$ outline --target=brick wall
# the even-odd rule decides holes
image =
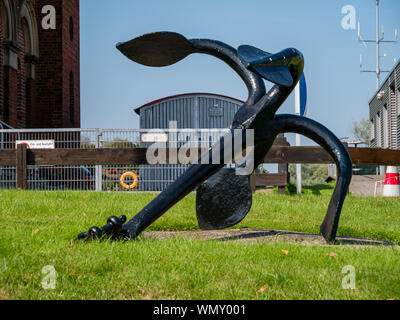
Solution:
[[[63,66],[62,47],[61,8],[64,1],[56,0],[37,0],[35,6],[39,29],[39,60],[36,66],[36,92],[37,98],[36,103],[32,111],[34,113],[33,122],[33,127],[62,127],[62,95],[63,85],[62,78]],[[45,30],[41,27],[41,20],[43,16],[40,11],[44,5],[53,5],[56,10],[56,30],[49,29]]]
[[[80,52],[79,48],[80,38],[79,28],[80,30],[79,19],[79,0],[69,0],[64,3],[62,17],[63,39],[62,54],[64,59],[63,68],[63,81],[65,89],[63,92],[63,102],[64,108],[63,113],[64,127],[80,127],[80,63]],[[73,81],[70,80],[72,76]]]
[[[21,49],[18,55],[18,59],[17,82],[17,119],[16,128],[26,128],[26,106],[25,101],[26,103],[25,80],[25,39],[23,29],[24,28],[20,27],[18,35],[18,43]]]
[[[3,48],[3,37],[4,39],[3,30],[4,30],[3,23],[2,19],[0,17],[0,120],[3,120],[4,122],[4,104],[3,93],[4,89],[3,82]]]
[[[79,0],[30,0],[34,8],[36,19],[39,48],[39,57],[37,61],[28,55],[24,47],[25,39],[22,23],[18,23],[17,37],[15,41],[19,65],[17,66],[4,65],[4,51],[0,49],[0,119],[17,128],[43,128],[80,127],[80,97],[79,22]],[[40,13],[45,5],[53,5],[56,10],[56,29],[43,29],[41,25],[44,14]],[[33,60],[35,64],[35,70],[33,79],[26,73]],[[4,29],[0,22],[0,48],[3,48],[3,38],[2,34]],[[70,74],[73,74],[72,88]],[[18,0],[13,0],[16,4]]]
[[[4,66],[3,71],[3,92],[4,114],[4,121],[12,126],[17,127],[17,74],[16,70],[9,66]]]

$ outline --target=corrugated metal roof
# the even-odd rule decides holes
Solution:
[[[135,112],[139,115],[140,115],[141,109],[152,105],[161,102],[166,101],[170,99],[175,99],[180,97],[195,96],[213,96],[221,98],[229,99],[240,103],[242,104],[246,103],[244,101],[231,97],[223,95],[211,93],[184,93],[186,94],[181,94],[170,96],[160,99],[150,102],[135,109]]]

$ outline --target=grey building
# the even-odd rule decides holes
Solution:
[[[170,121],[177,121],[178,128],[204,129],[213,128],[226,128],[230,126],[235,114],[245,102],[229,97],[215,94],[205,93],[190,93],[172,96],[157,100],[144,105],[134,110],[140,117],[140,129],[167,129]]]
[[[168,129],[171,121],[175,121],[178,129],[219,129],[228,128],[231,124],[234,116],[238,110],[244,103],[243,101],[222,95],[206,93],[189,93],[167,97],[151,102],[136,109],[135,111],[140,117],[140,129]],[[184,165],[166,165],[150,166],[140,166],[139,189],[143,191],[162,191],[171,183],[179,177],[188,167]],[[141,147],[147,147],[151,144],[142,140]]]
[[[371,147],[395,149],[400,149],[400,60],[389,74],[379,89],[369,103],[370,114],[371,142]]]

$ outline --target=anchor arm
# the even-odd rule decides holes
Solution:
[[[256,103],[265,95],[266,91],[265,85],[261,77],[260,77],[248,69],[243,61],[238,54],[237,50],[230,46],[222,42],[214,40],[204,39],[193,39],[189,40],[195,52],[198,53],[210,55],[215,57],[223,61],[231,67],[240,77],[248,88],[249,96],[244,106],[250,106]]]
[[[332,132],[322,125],[315,121],[302,117],[291,115],[277,115],[271,123],[274,131],[276,135],[280,133],[289,132],[301,134],[311,139],[316,142],[327,151],[336,163],[338,170],[338,178],[336,186],[328,208],[326,216],[321,227],[321,232],[328,243],[335,241],[341,213],[344,201],[348,191],[352,176],[352,162],[347,149],[343,144]],[[268,130],[265,137],[269,139],[271,132]]]
[[[208,39],[195,39],[189,40],[177,33],[171,32],[157,32],[144,35],[129,41],[117,44],[117,49],[121,51],[126,57],[140,64],[148,66],[157,67],[169,66],[178,62],[190,55],[196,53],[211,55],[221,60],[230,66],[240,77],[248,88],[249,96],[245,105],[251,105],[255,103],[265,94],[266,90],[263,80],[257,75],[248,69],[243,61],[239,56],[237,50],[222,42]]]

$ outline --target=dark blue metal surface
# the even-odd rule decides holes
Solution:
[[[301,77],[299,82],[300,88],[300,116],[305,116],[307,111],[307,103],[308,95],[306,79],[304,73],[303,73]]]
[[[330,153],[339,169],[338,181],[324,221],[320,230],[328,242],[335,241],[342,206],[348,190],[352,173],[352,163],[347,150],[337,137],[323,126],[309,119],[293,116],[277,116],[276,112],[291,93],[302,76],[304,65],[303,55],[297,50],[293,48],[286,49],[276,54],[271,54],[250,46],[242,46],[237,50],[221,42],[205,39],[188,40],[176,33],[162,32],[142,36],[126,43],[119,44],[118,48],[130,59],[139,63],[150,66],[164,66],[176,63],[192,53],[201,53],[211,55],[225,62],[235,70],[245,83],[250,94],[246,102],[235,115],[231,129],[241,130],[243,143],[242,148],[246,148],[246,130],[253,129],[255,133],[255,151],[254,168],[258,167],[272,146],[277,135],[287,131],[303,134],[317,142]],[[220,185],[219,190],[224,190],[229,185],[223,183],[223,179],[213,179],[207,180],[223,168],[224,163],[203,165],[197,164],[190,166],[188,170],[119,230],[116,237],[134,239],[175,204],[206,181],[212,186],[203,195],[203,199],[211,199],[210,203],[206,204],[207,210],[203,210],[200,217],[211,227],[225,227],[240,222],[246,215],[252,205],[241,205],[239,200],[232,208],[233,214],[218,214],[218,201],[223,201],[224,194],[218,194],[221,198],[216,200],[207,193],[213,192],[213,186]],[[202,156],[212,164],[214,151],[224,155],[224,144],[223,139]],[[246,185],[238,182],[237,192],[239,199],[248,199],[249,190],[240,196],[242,189],[246,190]],[[267,94],[262,78],[276,83]],[[91,238],[96,237],[98,229],[92,229]],[[232,197],[230,192],[226,197]]]

